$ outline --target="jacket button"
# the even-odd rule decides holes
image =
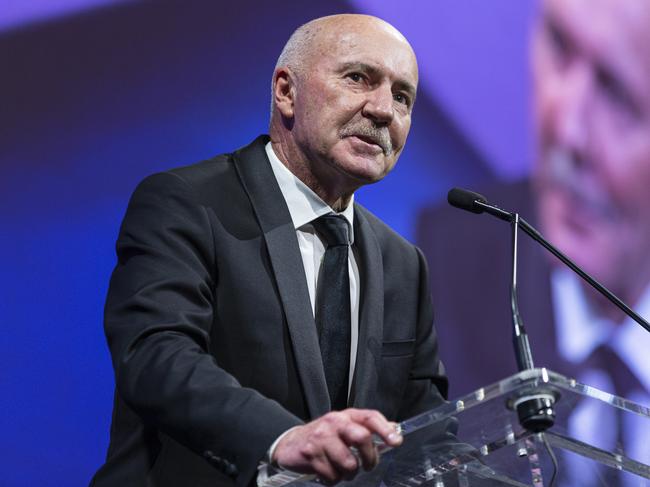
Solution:
[[[229,462],[224,462],[224,466],[223,470],[226,475],[232,478],[233,478],[237,477],[238,473],[239,473],[237,467],[233,464]]]

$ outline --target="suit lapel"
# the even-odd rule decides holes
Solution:
[[[320,352],[315,322],[313,317],[305,275],[295,230],[286,204],[275,178],[266,155],[264,147],[269,138],[261,136],[250,145],[233,154],[235,166],[253,207],[255,214],[263,232],[275,278],[284,310],[299,375],[311,418],[320,416],[330,410],[330,404]]]
[[[360,270],[361,290],[357,359],[351,393],[350,402],[354,407],[366,407],[371,406],[372,397],[371,393],[376,389],[383,334],[383,298],[384,280],[381,250],[375,234],[371,228],[362,211],[355,204],[355,246],[357,250],[356,255]]]

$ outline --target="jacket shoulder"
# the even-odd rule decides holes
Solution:
[[[237,167],[237,161],[246,163],[251,162],[255,163],[259,162],[259,154],[268,140],[268,136],[261,135],[248,145],[229,153],[220,154],[192,164],[177,167],[148,176],[141,182],[140,186],[176,185],[183,186],[201,203],[207,206],[212,206],[235,201],[243,204],[244,193]],[[250,155],[255,153],[257,157]]]
[[[233,171],[233,162],[231,153],[224,153],[192,164],[181,166],[167,170],[165,173],[176,176],[181,179],[191,187],[197,189],[214,184],[215,180],[228,174]]]

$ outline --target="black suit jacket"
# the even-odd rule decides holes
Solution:
[[[105,329],[115,370],[116,390],[110,444],[106,463],[96,474],[91,486],[186,486],[245,485],[255,480],[256,466],[274,439],[288,428],[328,412],[330,406],[303,266],[291,217],[263,150],[268,138],[263,136],[239,151],[149,177],[138,186],[130,202],[117,243],[118,262],[111,279],[105,313]],[[445,374],[438,357],[425,262],[421,253],[362,207],[355,204],[355,242],[362,284],[358,353],[350,401],[352,406],[378,409],[392,420],[404,419],[438,404],[446,392]]]
[[[451,394],[454,398],[502,379],[517,372],[512,340],[512,317],[510,305],[511,259],[511,230],[508,224],[485,214],[478,215],[462,211],[445,204],[422,211],[418,220],[417,241],[427,258],[431,272],[436,278],[431,281],[438,334],[444,347],[440,355],[450,372]],[[530,341],[536,366],[545,367],[570,376],[576,375],[572,367],[558,356],[550,284],[550,259],[542,247],[520,231],[519,236],[518,277],[518,290],[520,310]],[[517,212],[535,226],[536,215],[531,186],[527,180],[515,183],[494,185],[485,189],[486,197],[501,207]]]

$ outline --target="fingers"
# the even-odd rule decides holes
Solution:
[[[347,444],[339,437],[338,428],[331,426],[336,422],[336,418],[322,418],[304,426],[301,430],[293,431],[279,442],[274,453],[274,460],[283,467],[298,472],[316,474],[319,479],[328,484],[333,484],[343,480],[352,479],[358,471],[359,463]]]
[[[351,423],[341,431],[341,438],[348,448],[354,448],[359,456],[361,461],[361,465],[367,471],[375,467],[378,461],[378,453],[373,442],[372,433],[369,429],[361,425],[355,423]]]
[[[364,470],[370,470],[375,467],[379,460],[379,455],[374,443],[373,435],[376,434],[387,444],[393,447],[399,446],[402,442],[402,437],[397,428],[397,424],[386,420],[382,414],[373,410],[349,409],[344,412],[350,415],[352,423],[341,432],[345,443],[349,446],[356,447],[360,457]]]
[[[335,465],[327,455],[323,455],[314,459],[312,465],[314,474],[325,484],[332,485],[338,482],[344,478],[347,478],[345,474],[335,468]]]
[[[290,430],[278,443],[272,458],[285,468],[303,473],[314,473],[324,482],[332,484],[342,480],[348,480],[354,477],[360,467],[369,470],[375,467],[378,462],[379,456],[373,440],[373,435],[378,435],[384,442],[393,447],[401,444],[402,438],[396,428],[396,424],[388,421],[378,411],[353,409],[329,413],[305,425]]]
[[[333,441],[327,444],[324,449],[326,456],[330,463],[330,464],[337,474],[337,478],[332,480],[335,482],[341,479],[350,480],[355,477],[359,469],[360,465],[356,457],[351,450],[349,446],[339,439],[338,441]],[[326,480],[331,480],[333,479],[326,478]]]
[[[401,445],[403,440],[402,436],[399,432],[397,423],[389,422],[379,411],[359,409],[349,409],[345,411],[351,415],[354,422],[364,426],[373,433],[377,434],[388,446],[395,447]]]

